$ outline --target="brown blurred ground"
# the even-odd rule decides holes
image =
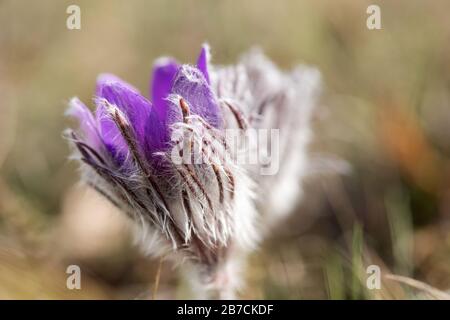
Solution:
[[[365,292],[360,280],[362,266],[376,261],[385,270],[418,279],[442,290],[450,289],[450,238],[448,232],[450,209],[450,20],[447,16],[450,5],[447,1],[377,1],[382,13],[382,30],[370,31],[365,27],[367,1],[159,1],[40,1],[8,0],[0,3],[0,298],[150,298],[158,262],[144,258],[132,247],[128,231],[119,215],[93,193],[77,186],[76,166],[67,159],[69,151],[60,134],[69,122],[64,118],[65,102],[75,94],[86,102],[91,102],[96,75],[102,72],[116,73],[146,93],[153,60],[162,55],[172,55],[184,62],[193,62],[202,42],[210,42],[215,63],[233,63],[241,52],[255,45],[261,46],[272,59],[284,69],[301,62],[317,66],[323,72],[324,94],[315,124],[317,134],[312,149],[315,155],[333,155],[348,161],[353,169],[348,175],[322,175],[310,178],[307,184],[307,200],[290,220],[280,227],[279,235],[269,239],[253,257],[249,270],[249,284],[242,296],[250,298],[400,298],[423,297],[419,293],[387,281],[380,294]],[[184,284],[178,281],[170,265],[164,264],[158,298],[185,297]],[[81,264],[83,272],[83,288],[80,292],[65,289],[65,268],[72,263]],[[68,4],[77,4],[81,7],[82,27],[81,31],[68,31],[65,26]],[[360,228],[363,238],[356,237]]]

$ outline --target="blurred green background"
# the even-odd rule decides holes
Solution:
[[[213,63],[234,63],[242,52],[257,45],[284,70],[301,63],[315,65],[323,73],[324,91],[314,122],[315,136],[311,151],[314,159],[324,155],[348,161],[352,169],[348,174],[324,173],[311,176],[306,183],[306,199],[291,218],[252,257],[242,297],[260,299],[435,298],[450,288],[450,237],[448,232],[450,212],[450,37],[449,1],[389,1],[268,1],[264,0],[224,1],[109,1],[2,0],[0,7],[0,298],[104,298],[147,299],[152,297],[158,262],[141,256],[131,243],[129,233],[120,217],[101,197],[77,184],[78,178],[76,164],[68,160],[69,150],[61,132],[71,123],[64,116],[67,100],[75,95],[86,102],[91,102],[96,78],[100,72],[113,72],[147,93],[153,60],[162,55],[171,55],[184,62],[193,62],[203,41],[208,41],[212,47]],[[156,298],[190,297],[170,264],[164,263]],[[367,290],[365,267],[373,263],[381,266],[383,274],[394,273],[422,282],[405,284],[383,277],[382,290]],[[79,264],[83,271],[82,290],[67,290],[65,269],[70,264]],[[370,3],[381,7],[382,30],[368,30],[366,9]],[[81,30],[68,30],[66,9],[72,3],[81,7]]]

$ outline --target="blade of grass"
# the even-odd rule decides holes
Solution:
[[[351,292],[350,292],[352,299],[356,300],[357,299],[362,299],[363,295],[361,283],[361,277],[363,269],[363,263],[362,259],[363,249],[363,231],[361,226],[356,222],[353,227],[352,238],[352,273]]]
[[[345,294],[344,271],[342,265],[342,260],[339,254],[334,251],[328,256],[325,265],[325,270],[324,270],[327,288],[328,297],[332,300],[341,300],[345,299]]]
[[[162,266],[164,257],[161,257],[159,261],[158,267],[155,278],[155,282],[153,291],[152,296],[152,300],[156,300],[156,296],[158,291],[161,274]]]
[[[412,255],[413,253],[413,230],[411,214],[408,195],[401,191],[396,189],[388,193],[385,199],[385,203],[387,211],[387,215],[391,236],[393,254],[395,261],[395,268],[394,266],[395,273],[400,273],[406,275],[411,275],[413,271]]]
[[[408,277],[391,274],[388,274],[384,276],[387,279],[399,282],[421,291],[428,294],[436,299],[441,300],[450,300],[450,294],[435,288],[425,283]]]

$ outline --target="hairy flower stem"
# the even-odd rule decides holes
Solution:
[[[239,270],[229,262],[223,262],[213,267],[207,268],[201,266],[193,265],[191,270],[188,272],[187,276],[196,299],[219,299],[227,300],[236,299],[239,285],[241,282],[241,275]]]

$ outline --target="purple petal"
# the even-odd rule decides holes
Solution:
[[[119,83],[123,86],[134,92],[139,93],[139,90],[130,84],[113,74],[106,73],[102,73],[104,74],[100,74],[97,78],[96,89],[95,95],[99,97],[101,96],[101,91],[103,86],[108,84],[115,83]]]
[[[139,93],[137,89],[116,77],[107,77],[101,76],[97,85],[97,91],[98,97],[103,99],[116,106],[124,113],[134,130],[136,137],[137,143],[141,145],[145,145],[146,125],[150,115],[151,109],[151,103]],[[115,155],[119,154],[124,155],[128,150],[127,145],[119,130],[116,125],[107,113],[107,107],[104,103],[99,103],[96,114],[97,120],[100,126],[100,132],[103,140],[107,146]]]
[[[101,142],[95,119],[94,119],[93,115],[86,105],[82,102],[76,97],[75,97],[70,100],[69,104],[69,108],[66,113],[66,115],[71,116],[75,118],[79,121],[79,128],[82,136],[85,142],[89,145],[94,148],[99,148]]]
[[[96,116],[99,127],[100,135],[103,142],[112,156],[121,163],[128,151],[128,146],[121,134],[119,130],[114,122],[111,118],[107,110],[107,106],[101,101],[96,101],[97,105]]]
[[[211,89],[202,73],[197,68],[187,65],[183,65],[177,73],[173,82],[172,93],[183,97],[189,104],[191,113],[202,117],[211,125],[215,127],[220,128],[222,124],[222,120],[221,111],[218,105],[217,99]]]
[[[143,150],[145,154],[147,159],[152,163],[154,167],[162,160],[154,155],[155,152],[164,151],[167,149],[169,140],[170,139],[169,132],[169,127],[162,122],[160,120],[156,112],[151,112],[146,124],[145,129],[145,133],[146,139],[144,147],[143,145]]]
[[[210,80],[209,75],[208,68],[210,60],[210,50],[209,45],[205,43],[202,47],[200,54],[197,60],[197,67],[203,74],[208,84],[210,84]]]
[[[172,87],[172,82],[179,68],[178,63],[174,59],[170,58],[159,58],[155,63],[153,69],[153,77],[151,89],[151,95],[154,107],[154,109],[157,113],[161,121],[164,122],[167,116],[167,103],[166,99],[169,95]]]

